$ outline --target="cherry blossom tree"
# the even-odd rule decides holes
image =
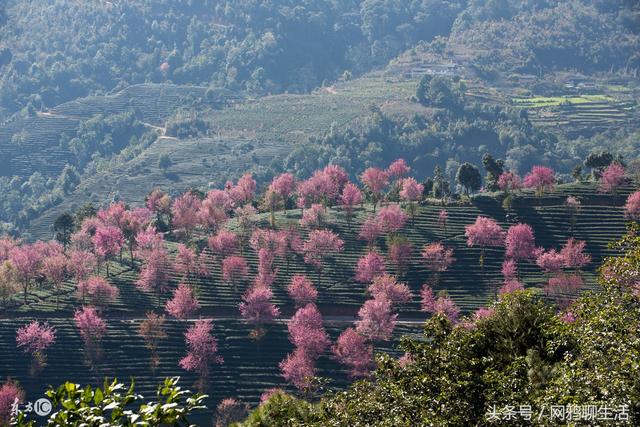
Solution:
[[[239,238],[240,253],[243,254],[244,248],[247,240],[251,234],[255,226],[257,210],[250,204],[248,204],[241,207],[235,209],[235,213],[236,221],[239,228],[240,229]]]
[[[171,208],[172,204],[171,199],[166,192],[159,189],[154,189],[146,198],[146,206],[150,211],[156,215],[155,221],[157,226],[161,226],[165,224],[164,218],[168,217],[171,212]]]
[[[425,247],[421,254],[423,261],[429,271],[430,270],[433,274],[435,280],[438,274],[447,270],[451,266],[454,261],[452,248],[447,248],[440,242],[436,242],[425,246]]]
[[[411,169],[407,164],[405,160],[400,157],[390,164],[386,171],[389,178],[394,180],[399,181],[410,173]]]
[[[17,383],[8,380],[4,384],[0,384],[0,425],[7,426],[11,425],[12,412],[15,401],[19,404],[24,403],[25,397],[24,391],[19,387]]]
[[[258,270],[257,281],[261,283],[266,286],[270,286],[276,280],[277,270],[273,269],[274,256],[273,252],[266,248],[260,248],[258,252]]]
[[[581,203],[579,199],[573,196],[568,196],[565,201],[564,205],[568,212],[570,216],[571,224],[571,233],[574,230],[576,222],[576,215],[580,212],[581,208]]]
[[[635,221],[640,221],[640,191],[636,191],[628,196],[625,206],[624,205],[625,218]]]
[[[284,255],[286,259],[286,275],[289,275],[290,264],[295,255],[303,253],[303,244],[304,244],[297,227],[294,223],[290,223],[281,233],[285,244],[284,243],[285,250]]]
[[[56,332],[54,328],[45,323],[41,324],[35,320],[30,323],[18,329],[16,335],[16,343],[18,348],[22,348],[24,352],[33,355],[32,375],[40,370],[45,366],[46,362],[45,350],[55,342],[56,338]]]
[[[200,305],[191,287],[184,283],[180,283],[173,293],[173,298],[167,301],[165,307],[168,314],[179,320],[185,320],[192,316],[200,307]]]
[[[395,328],[396,324],[397,314],[392,313],[392,306],[390,301],[382,295],[378,298],[374,298],[366,301],[360,309],[358,313],[359,320],[356,321],[356,331],[371,341],[386,341],[390,339]]]
[[[200,253],[198,257],[198,260],[197,264],[198,268],[198,275],[201,277],[209,277],[213,276],[215,259],[208,249],[204,248]]]
[[[535,245],[535,240],[532,228],[527,224],[520,223],[509,227],[505,240],[505,257],[513,259],[517,262],[524,260],[534,259],[537,253]]]
[[[518,271],[517,264],[514,260],[510,259],[506,259],[502,264],[501,272],[505,280],[508,279],[516,278],[518,274]]]
[[[385,273],[386,270],[384,258],[375,252],[369,252],[358,260],[356,271],[355,280],[362,283],[370,283],[377,277]]]
[[[472,247],[478,246],[481,248],[480,263],[482,269],[484,266],[484,261],[485,251],[487,247],[498,247],[504,245],[505,233],[499,225],[493,219],[481,216],[478,216],[474,224],[468,225],[465,228],[465,235],[467,239],[467,246]]]
[[[537,196],[541,196],[546,191],[550,191],[554,188],[555,182],[555,172],[550,168],[542,166],[533,166],[532,170],[525,177],[523,183],[525,188],[535,188]]]
[[[269,191],[277,195],[279,202],[284,206],[286,206],[286,202],[293,193],[295,189],[296,184],[294,176],[290,173],[282,173],[273,179],[269,187]]]
[[[305,275],[294,275],[291,279],[291,281],[287,289],[288,294],[294,301],[296,308],[301,308],[311,303],[315,303],[317,299],[318,293],[311,281]]]
[[[396,275],[400,276],[404,275],[410,263],[412,251],[413,249],[411,243],[404,237],[391,238],[388,247],[388,254],[387,254],[389,262],[394,266]]]
[[[351,183],[347,183],[344,188],[341,195],[340,200],[342,206],[346,214],[347,223],[350,228],[354,210],[357,204],[361,204],[363,200],[363,195],[359,188],[355,184]]]
[[[219,364],[223,363],[223,358],[218,355],[218,343],[216,339],[212,334],[213,324],[211,320],[198,320],[185,333],[185,339],[188,350],[186,356],[179,361],[179,366],[188,371],[195,371],[199,376],[199,388],[204,389],[205,384],[209,376],[210,369],[209,365],[213,363]]]
[[[157,299],[157,305],[160,306],[161,300],[161,295],[165,293],[168,289],[169,281],[169,273],[172,268],[170,264],[169,256],[164,248],[159,248],[152,251],[141,270],[138,280],[135,284],[142,290],[148,292],[155,292]]]
[[[90,303],[99,308],[104,308],[109,303],[113,302],[118,297],[119,293],[118,288],[110,283],[105,278],[98,276],[93,276],[85,280],[79,281],[77,287],[78,297],[81,298],[84,304],[86,298],[88,298]]]
[[[127,210],[125,204],[122,202],[116,202],[111,204],[105,208],[98,211],[96,215],[103,225],[107,225],[119,228],[121,228]]]
[[[60,254],[55,256],[44,259],[41,269],[42,273],[48,282],[54,286],[56,294],[56,310],[59,306],[59,297],[62,285],[67,276],[68,260],[65,255]]]
[[[620,186],[622,186],[625,182],[625,169],[620,163],[616,162],[612,162],[602,173],[600,181],[600,192],[611,193],[615,195]]]
[[[249,267],[244,257],[238,256],[230,256],[225,258],[222,263],[222,276],[224,281],[231,283],[234,288],[234,291],[237,292],[237,284],[247,278],[249,273]]]
[[[449,321],[455,324],[458,320],[460,311],[454,301],[447,295],[444,292],[437,296],[434,293],[432,289],[428,284],[424,284],[421,293],[421,309],[422,311],[434,314],[442,315],[449,319]]]
[[[424,189],[424,185],[420,184],[413,178],[406,178],[401,181],[401,189],[399,195],[402,199],[409,203],[409,211],[412,218],[415,216],[416,210],[416,206],[415,202],[419,201],[422,197]]]
[[[356,378],[368,376],[370,372],[375,366],[373,358],[373,348],[362,335],[358,334],[353,328],[348,328],[341,333],[332,349],[332,351],[339,363],[343,364],[349,368],[349,377]]]
[[[94,272],[97,266],[97,259],[93,253],[87,251],[72,250],[69,255],[68,269],[76,282],[79,282],[85,280]]]
[[[498,295],[501,296],[507,295],[515,292],[524,290],[524,284],[516,278],[510,278],[506,279],[501,287],[498,291]]]
[[[577,274],[560,274],[559,276],[550,278],[544,289],[546,295],[554,299],[562,310],[567,308],[576,297],[579,291],[584,285],[583,279]]]
[[[15,269],[9,261],[0,262],[0,301],[6,306],[8,302],[19,290],[17,284],[17,277]]]
[[[291,383],[297,388],[301,390],[311,387],[316,372],[315,369],[315,361],[302,349],[297,349],[292,353],[288,354],[286,358],[280,362],[279,366],[283,376],[286,381]]]
[[[288,324],[289,339],[297,348],[302,350],[313,359],[315,359],[326,350],[330,343],[329,338],[324,328],[322,316],[315,304],[307,304],[305,307],[298,309]]]
[[[181,276],[182,280],[187,280],[190,276],[194,276],[198,274],[198,258],[195,252],[190,248],[183,244],[178,244],[177,253],[175,258],[174,267],[175,272]]]
[[[262,229],[256,229],[253,233],[249,242],[252,249],[253,249],[257,252],[261,249],[265,249],[275,257],[282,257],[286,255],[288,242],[288,237],[287,232]]]
[[[376,219],[375,217],[370,217],[365,220],[362,224],[361,229],[359,234],[359,238],[366,241],[370,250],[372,249],[376,240],[381,234],[382,232],[380,223]]]
[[[11,250],[17,246],[18,246],[18,242],[9,236],[0,236],[0,262],[4,261],[9,260],[9,255]]]
[[[521,178],[515,173],[510,171],[508,172],[503,172],[499,177],[497,182],[498,188],[508,194],[514,191],[521,189],[523,185]]]
[[[207,195],[201,204],[198,213],[198,220],[201,225],[214,232],[220,229],[228,220],[228,215],[231,211],[234,203],[228,192],[218,189],[212,189],[207,194]]]
[[[147,228],[139,232],[136,238],[136,248],[137,246],[136,254],[143,260],[148,260],[152,253],[156,250],[162,249],[164,244],[164,239],[162,235],[158,233],[154,227],[147,227]]]
[[[215,427],[227,427],[242,421],[247,417],[249,410],[249,406],[233,398],[224,398],[218,405],[216,409],[217,413]]]
[[[208,239],[208,245],[214,254],[222,258],[227,257],[233,254],[238,250],[239,242],[239,238],[237,234],[233,232],[226,230],[220,230],[216,235],[212,236]]]
[[[240,178],[238,180],[236,185],[230,189],[229,193],[231,197],[234,201],[237,206],[240,206],[253,199],[254,197],[257,184],[255,180],[250,173],[246,173]]]
[[[397,282],[396,278],[388,274],[384,274],[375,278],[369,287],[368,290],[374,299],[382,298],[388,300],[393,305],[406,304],[411,300],[412,296],[410,289],[406,284]]]
[[[312,204],[311,207],[304,212],[300,221],[300,226],[310,229],[314,229],[319,228],[325,224],[327,217],[327,212],[325,207],[321,204]]]
[[[111,259],[120,253],[125,242],[124,237],[120,229],[114,226],[101,226],[97,228],[92,240],[92,242],[95,248],[97,255],[106,262],[106,275],[109,276],[109,266]]]
[[[27,302],[28,292],[33,280],[37,277],[43,258],[43,256],[34,245],[28,244],[22,244],[24,245],[17,246],[10,250],[9,255],[9,260],[14,268],[22,287],[24,300],[25,305]]]
[[[563,268],[565,260],[563,256],[554,249],[545,252],[541,252],[536,259],[536,263],[546,274],[557,273]]]
[[[367,188],[371,193],[373,199],[374,211],[384,189],[389,183],[389,176],[387,172],[376,168],[369,168],[364,171],[360,177],[360,179]]]
[[[304,261],[308,264],[315,266],[318,270],[318,284],[320,281],[321,273],[324,267],[325,260],[329,257],[343,251],[344,247],[344,242],[334,232],[327,230],[313,230],[309,235],[307,241],[305,241],[303,245]]]
[[[160,341],[167,339],[167,335],[165,325],[165,319],[164,315],[160,316],[153,312],[148,312],[145,319],[141,323],[139,327],[138,332],[145,342],[146,347],[151,351],[151,367],[154,372],[158,365],[159,367],[160,360],[158,356],[157,351]]]
[[[577,272],[583,267],[587,265],[591,262],[591,256],[585,252],[586,242],[573,239],[575,238],[570,238],[563,247],[560,252],[560,255],[564,261],[563,266],[568,269],[573,269]]]
[[[191,192],[187,192],[175,199],[171,208],[172,220],[172,224],[174,231],[185,234],[187,240],[190,238],[192,230],[199,224],[199,218],[198,214],[201,207],[201,200],[196,195]]]
[[[406,224],[407,216],[397,204],[382,207],[376,216],[376,219],[379,223],[382,232],[389,235],[398,231]]]
[[[83,340],[86,357],[91,364],[95,364],[101,359],[102,351],[100,344],[107,328],[106,322],[98,314],[94,308],[90,307],[83,307],[82,310],[76,310],[74,314],[74,320],[77,327]]]
[[[255,329],[252,333],[253,337],[258,338],[262,337],[264,333],[263,325],[271,322],[280,315],[280,311],[271,301],[273,297],[273,292],[266,286],[257,285],[249,289],[242,297],[242,301],[239,305],[240,313],[247,323],[254,325]]]
[[[146,208],[137,208],[125,211],[119,226],[127,245],[132,264],[134,260],[134,252],[137,242],[136,238],[139,232],[145,229],[150,224],[152,212]]]

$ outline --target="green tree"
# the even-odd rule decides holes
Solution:
[[[56,218],[54,222],[54,226],[55,236],[56,240],[63,244],[66,251],[66,249],[70,241],[73,232],[75,227],[75,223],[74,218],[70,213],[64,213]]]
[[[504,163],[505,163],[503,159],[496,159],[488,153],[485,153],[482,158],[482,162],[483,166],[487,172],[485,179],[485,188],[489,191],[498,191],[499,189],[497,183],[498,180],[504,171]]]
[[[482,182],[480,173],[477,167],[467,162],[466,162],[460,166],[456,175],[456,182],[463,187],[467,196],[469,195],[470,191],[474,192],[480,189]]]

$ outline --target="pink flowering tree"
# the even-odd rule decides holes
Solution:
[[[382,192],[389,183],[389,176],[387,172],[376,168],[369,168],[364,171],[360,177],[360,179],[369,191],[371,194],[375,213],[377,202],[381,199]]]
[[[381,231],[389,236],[398,232],[406,223],[408,218],[405,212],[396,204],[382,207],[376,216],[376,220],[380,225]]]
[[[208,239],[208,245],[212,252],[214,254],[221,258],[227,257],[233,254],[238,250],[239,244],[239,236],[235,233],[228,230],[220,230],[216,235],[212,236]]]
[[[446,248],[441,242],[437,242],[427,245],[424,249],[421,254],[424,263],[428,270],[432,272],[434,278],[434,282],[437,282],[438,275],[448,269],[454,261],[452,248]]]
[[[43,258],[43,256],[36,246],[29,244],[23,244],[13,248],[9,251],[8,258],[16,273],[23,290],[24,303],[26,305],[29,288],[38,275]]]
[[[74,250],[69,253],[69,259],[67,267],[69,272],[77,283],[86,279],[96,270],[97,264],[97,258],[93,253],[86,251]]]
[[[78,298],[81,298],[83,305],[87,299],[93,306],[102,309],[107,306],[106,305],[115,301],[119,294],[118,288],[110,283],[105,278],[98,276],[93,276],[78,282],[77,289]]]
[[[304,212],[300,221],[300,225],[308,229],[316,229],[322,227],[325,223],[327,219],[327,211],[325,207],[321,204],[312,204],[311,207]]]
[[[615,196],[620,186],[622,186],[625,182],[625,169],[620,163],[616,162],[612,162],[602,173],[600,181],[599,191],[607,193],[613,193]]]
[[[506,259],[502,264],[501,272],[505,280],[515,278],[517,277],[518,273],[517,263],[514,260],[510,259]]]
[[[258,339],[264,336],[265,333],[263,325],[270,323],[280,315],[280,311],[271,301],[273,297],[273,293],[269,287],[261,285],[256,285],[249,289],[242,297],[242,301],[239,305],[240,314],[244,318],[246,322],[254,326],[254,329],[251,334],[253,338]]]
[[[536,264],[540,267],[542,271],[548,275],[557,273],[561,271],[564,265],[564,257],[554,249],[543,252],[541,251],[537,256],[536,260]]]
[[[376,252],[369,252],[359,259],[357,264],[356,271],[355,280],[362,283],[370,283],[377,277],[385,273],[386,270],[384,258]]]
[[[32,321],[31,323],[18,329],[16,335],[16,341],[17,347],[22,349],[26,353],[31,354],[33,358],[33,362],[31,372],[32,375],[40,371],[46,364],[45,350],[55,342],[56,338],[56,332],[54,328],[45,323],[41,324],[37,321]]]
[[[389,262],[394,267],[396,275],[400,277],[404,276],[410,263],[413,247],[406,237],[397,236],[389,240],[387,257]]]
[[[94,246],[97,254],[100,258],[106,262],[106,275],[109,276],[109,268],[110,262],[116,255],[120,254],[123,246],[125,242],[124,237],[120,229],[114,226],[101,226],[97,228],[92,240]]]
[[[152,292],[156,294],[158,307],[160,307],[161,301],[161,295],[167,292],[169,288],[169,273],[172,269],[170,260],[166,250],[163,248],[159,248],[152,251],[141,270],[136,284],[138,288],[146,292]]]
[[[245,246],[247,241],[255,228],[257,211],[250,203],[241,207],[235,209],[234,213],[239,230],[239,240],[240,254],[243,255]]]
[[[182,280],[186,280],[190,278],[198,275],[198,257],[192,248],[190,248],[183,244],[178,244],[177,252],[175,258],[174,266],[174,271],[180,276]]]
[[[161,250],[164,246],[164,237],[153,227],[147,227],[147,228],[139,232],[136,238],[136,255],[145,261],[148,260],[152,253],[156,250]]]
[[[407,164],[405,160],[400,157],[390,164],[386,171],[389,178],[394,180],[397,182],[408,175],[411,171],[411,168]]]
[[[355,184],[351,183],[347,183],[344,188],[340,197],[340,202],[346,215],[347,222],[349,229],[351,226],[351,221],[353,217],[353,213],[356,206],[362,203],[363,199],[363,195],[361,191]]]
[[[59,297],[62,285],[67,276],[68,264],[68,258],[64,255],[60,254],[55,256],[44,259],[41,270],[47,281],[53,285],[56,295],[56,310],[59,306]]]
[[[582,207],[581,203],[579,199],[573,196],[568,196],[565,201],[564,205],[568,212],[570,216],[571,226],[571,232],[573,233],[576,223],[576,216],[580,211]]]
[[[424,189],[424,185],[420,184],[413,178],[406,178],[401,181],[401,189],[399,193],[400,198],[408,203],[408,207],[411,218],[415,216],[417,209],[416,202],[420,200],[422,196]]]
[[[74,321],[83,340],[85,353],[88,361],[93,365],[99,361],[102,355],[101,342],[107,328],[106,322],[99,315],[93,307],[83,307],[82,310],[76,310],[74,314]]]
[[[300,390],[307,390],[312,387],[316,372],[315,367],[315,361],[302,349],[297,348],[293,353],[288,354],[286,358],[280,362],[279,366],[283,377],[287,382],[291,383]]]
[[[275,226],[275,211],[282,206],[286,211],[287,202],[293,193],[295,189],[296,184],[294,176],[290,173],[283,173],[274,178],[269,186],[267,191],[264,196],[265,204],[269,209],[270,213],[270,218],[272,227]]]
[[[206,197],[202,202],[198,211],[198,220],[201,225],[214,233],[221,228],[229,219],[229,214],[233,207],[233,201],[228,192],[218,189],[213,189],[208,192]]]
[[[626,203],[624,207],[624,212],[625,218],[631,220],[636,221],[640,221],[640,191],[636,191],[628,196]]]
[[[481,247],[480,264],[483,270],[484,264],[485,251],[487,247],[498,247],[504,245],[505,233],[495,220],[482,216],[478,216],[474,224],[468,225],[465,228],[465,235],[467,239],[467,245],[470,247]]]
[[[193,229],[199,224],[199,213],[201,206],[201,200],[196,195],[191,192],[187,192],[175,199],[171,208],[172,220],[172,229],[179,234],[184,234],[187,240],[189,240]]]
[[[317,299],[318,293],[311,281],[305,275],[294,275],[291,279],[291,281],[287,289],[287,292],[294,302],[296,308],[300,308],[312,303],[315,303]]]
[[[517,262],[527,260],[535,259],[537,252],[533,230],[529,225],[520,223],[509,227],[505,240],[505,257],[515,260]]]
[[[119,226],[124,238],[128,249],[132,265],[134,261],[134,252],[137,243],[136,238],[139,232],[145,229],[150,224],[152,213],[148,208],[136,208],[134,209],[125,211]]]
[[[543,192],[553,190],[555,183],[555,172],[550,168],[542,166],[534,166],[530,172],[525,177],[523,183],[525,188],[534,188],[538,196],[542,196]]]
[[[513,192],[521,189],[523,185],[521,178],[515,173],[509,171],[501,174],[498,179],[497,184],[499,189],[505,192],[505,196]]]
[[[443,292],[439,296],[434,295],[432,288],[428,285],[424,284],[421,293],[421,307],[422,311],[430,313],[444,316],[451,322],[455,324],[458,321],[460,310],[451,298]]]
[[[405,283],[399,283],[394,276],[385,274],[375,278],[370,286],[369,285],[368,291],[374,299],[378,299],[382,298],[388,300],[393,305],[407,304],[411,300],[412,296],[410,289]]]
[[[11,421],[14,404],[16,402],[20,404],[24,403],[25,397],[24,391],[19,386],[17,383],[8,380],[4,384],[0,384],[0,425],[7,426],[11,425]]]
[[[511,294],[515,292],[525,290],[524,284],[514,277],[515,278],[508,278],[504,280],[503,284],[498,291],[498,296],[501,297],[505,295]]]
[[[565,268],[574,270],[576,274],[585,266],[591,262],[591,256],[585,252],[586,242],[577,240],[570,237],[559,253],[563,260],[563,267]]]
[[[329,338],[324,328],[322,315],[315,304],[308,304],[302,308],[298,309],[288,324],[289,339],[297,348],[302,350],[314,360],[318,358],[328,347],[330,343]]]
[[[367,300],[360,309],[358,313],[359,318],[356,322],[356,331],[371,341],[388,341],[391,337],[396,325],[397,314],[392,313],[392,303],[382,295],[381,297]]]
[[[309,233],[308,239],[304,242],[302,250],[304,254],[304,259],[305,263],[312,265],[317,268],[318,274],[318,284],[320,281],[321,273],[324,268],[326,259],[344,250],[344,242],[334,232],[327,230],[315,230]]]
[[[365,220],[362,224],[361,229],[359,233],[359,238],[366,241],[368,246],[369,250],[372,250],[376,240],[381,235],[382,231],[380,222],[374,217],[370,217]]]
[[[171,207],[172,203],[170,198],[167,193],[159,189],[154,189],[146,198],[146,206],[155,216],[155,224],[162,229],[166,229],[167,219],[171,212]]]
[[[168,314],[179,320],[184,320],[189,318],[201,307],[191,287],[181,282],[174,291],[172,298],[166,302],[165,308]]]
[[[186,370],[195,372],[199,375],[199,379],[198,383],[199,389],[203,390],[210,373],[210,364],[214,363],[219,364],[223,363],[223,358],[218,355],[218,343],[216,339],[212,334],[213,324],[211,320],[198,320],[185,333],[185,339],[188,350],[186,356],[179,361],[179,366]]]
[[[225,258],[222,263],[222,274],[223,280],[229,283],[233,286],[235,292],[237,292],[237,288],[238,284],[247,278],[249,274],[249,267],[244,257],[238,256],[230,256]]]
[[[361,335],[353,328],[348,328],[341,333],[332,349],[332,351],[339,363],[346,366],[349,370],[349,376],[353,378],[367,377],[375,365],[373,358],[373,347],[367,342],[366,338]]]
[[[546,295],[555,300],[558,305],[561,309],[566,309],[577,296],[584,283],[582,278],[577,274],[561,274],[556,277],[552,277],[545,286],[544,290]]]
[[[230,188],[229,193],[234,202],[235,202],[236,206],[240,206],[254,199],[257,184],[255,180],[250,173],[245,173],[242,177],[238,179],[237,183],[234,187]]]

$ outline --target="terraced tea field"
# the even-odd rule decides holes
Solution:
[[[83,345],[74,323],[69,319],[48,321],[57,331],[57,342],[47,350],[47,365],[37,377],[29,376],[30,360],[15,348],[15,330],[30,320],[25,318],[17,321],[0,320],[0,375],[18,380],[26,393],[27,399],[34,401],[43,395],[43,385],[58,385],[67,380],[83,384],[91,383],[102,386],[104,378],[116,378],[128,385],[134,376],[137,391],[150,398],[155,396],[157,386],[165,377],[180,376],[182,386],[195,390],[197,376],[181,369],[177,363],[186,353],[183,334],[190,322],[166,321],[167,339],[162,341],[158,349],[159,365],[153,372],[150,366],[150,353],[137,331],[141,320],[109,320],[107,332],[102,342],[103,360],[93,368],[88,364],[82,350]],[[233,397],[253,405],[257,403],[262,392],[273,387],[287,387],[279,372],[278,363],[293,349],[287,338],[286,323],[271,324],[262,340],[257,342],[249,337],[250,327],[235,320],[214,320],[214,331],[224,363],[212,367],[209,385],[205,391],[210,397],[205,401],[209,409],[197,419],[198,425],[209,425],[217,404],[222,398]],[[319,375],[329,380],[327,387],[334,390],[347,386],[346,371],[327,354],[320,357],[317,367]],[[394,348],[401,335],[421,336],[420,325],[398,325],[394,339],[377,347],[377,351],[400,355]],[[328,321],[325,328],[334,341],[345,326]]]

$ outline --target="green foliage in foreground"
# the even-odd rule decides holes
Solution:
[[[620,425],[638,425],[640,418],[640,305],[632,284],[619,278],[633,277],[640,268],[640,237],[631,236],[620,243],[628,250],[626,256],[608,260],[602,268],[602,292],[585,294],[560,316],[553,306],[531,291],[522,291],[504,297],[494,305],[495,313],[472,324],[463,323],[455,327],[443,317],[435,316],[426,323],[424,340],[404,339],[401,346],[410,356],[402,362],[388,356],[381,356],[378,369],[371,379],[358,382],[346,391],[325,395],[318,403],[311,403],[277,393],[251,413],[244,426],[290,425],[410,426],[419,425],[457,426],[492,425],[486,416],[494,405],[500,410],[506,406],[530,405],[535,418],[543,409],[548,416],[551,405],[592,405],[611,408],[619,414],[624,406],[629,419],[620,421]],[[530,425],[522,417],[513,425]],[[587,426],[594,421],[583,421]]]
[[[155,426],[162,425],[185,426],[191,425],[187,418],[190,414],[199,409],[204,409],[202,403],[206,396],[199,394],[192,395],[190,391],[181,389],[177,384],[179,378],[166,378],[163,384],[158,387],[157,401],[142,403],[137,409],[133,409],[134,405],[142,400],[144,396],[134,393],[134,383],[127,389],[115,379],[111,384],[105,382],[103,389],[98,388],[92,389],[89,385],[82,389],[80,385],[67,382],[56,389],[49,390],[45,395],[52,401],[54,413],[50,416],[47,426],[127,426],[140,425]],[[26,414],[20,412],[14,424],[20,427],[34,426],[36,422],[27,420]]]

